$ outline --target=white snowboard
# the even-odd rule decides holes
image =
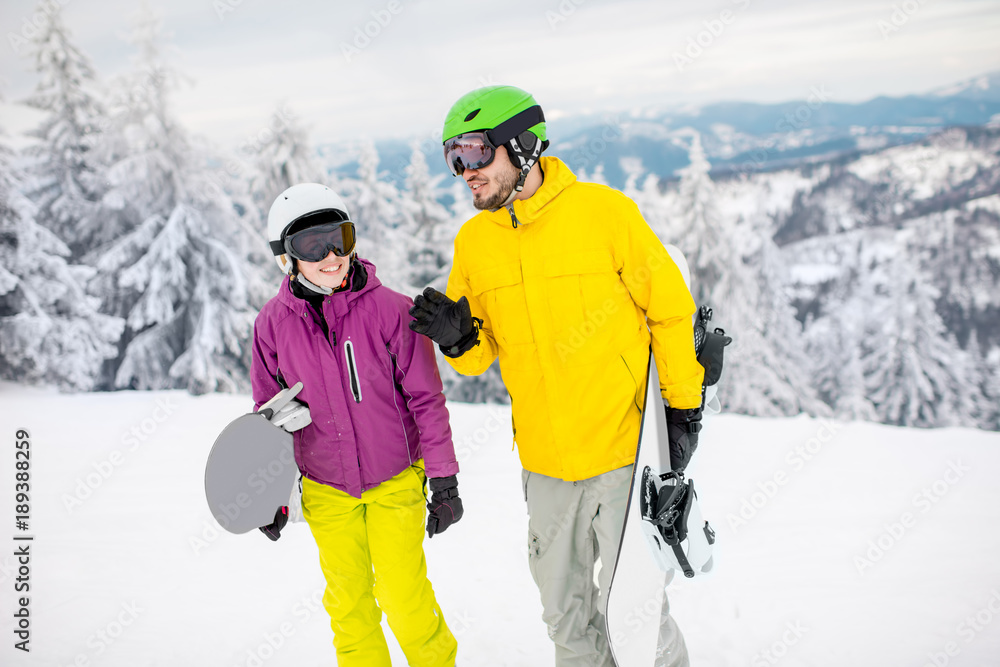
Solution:
[[[669,469],[669,453],[665,415],[656,368],[651,354],[647,378],[646,397],[636,462],[633,468],[632,490],[626,511],[622,538],[609,590],[605,616],[609,641],[616,664],[620,667],[651,667],[654,663],[667,575],[656,563],[651,553],[641,525],[637,484],[646,465],[656,470]]]

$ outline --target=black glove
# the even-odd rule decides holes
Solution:
[[[259,530],[271,540],[276,542],[280,537],[280,532],[288,522],[288,510],[287,506],[281,506],[276,513],[273,522],[266,526],[259,527]]]
[[[445,478],[429,478],[429,484],[432,495],[431,499],[427,506],[429,513],[427,523],[428,538],[445,531],[450,525],[460,520],[464,513],[462,501],[459,497],[457,489],[457,476],[453,475]]]
[[[431,339],[438,344],[446,356],[457,357],[478,344],[478,328],[482,321],[472,317],[468,299],[463,296],[456,303],[430,286],[414,299],[414,305],[408,312],[415,319],[409,323],[410,329]]]
[[[697,448],[699,434],[701,427],[702,407],[691,409],[679,409],[666,406],[666,413],[671,469],[676,472],[683,472]]]

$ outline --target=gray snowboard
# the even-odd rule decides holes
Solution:
[[[231,422],[216,439],[208,458],[205,471],[205,489],[207,501],[213,516],[224,529],[232,533],[241,534],[272,523],[279,508],[288,505],[291,492],[298,479],[299,471],[294,459],[292,434],[272,424],[265,415],[259,412],[244,415]]]

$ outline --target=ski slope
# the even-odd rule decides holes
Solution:
[[[289,526],[276,544],[257,533],[236,536],[218,531],[205,504],[202,485],[204,461],[216,433],[250,406],[249,397],[158,392],[66,395],[1,383],[0,526],[0,666],[49,666],[315,667],[335,664],[316,549],[305,524]],[[722,415],[708,422],[690,474],[697,482],[703,510],[718,532],[717,568],[710,576],[672,583],[669,595],[696,667],[947,665],[989,667],[1000,664],[1000,434],[961,429],[910,430],[863,423],[842,424],[805,418],[767,419]],[[447,532],[425,543],[431,579],[458,643],[461,667],[552,665],[553,655],[525,558],[526,521],[517,456],[511,449],[509,408],[450,403],[466,517]],[[14,534],[30,536],[30,654],[14,649],[17,576]],[[31,508],[28,532],[14,530],[14,445],[17,428],[31,432]],[[406,664],[388,632],[394,664]]]

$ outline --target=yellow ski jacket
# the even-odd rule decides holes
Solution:
[[[459,358],[447,360],[462,375],[481,375],[499,355],[501,375],[512,399],[514,440],[524,469],[569,481],[586,479],[635,462],[651,335],[663,397],[675,408],[693,408],[700,405],[703,370],[694,353],[692,319],[696,307],[679,270],[632,200],[622,193],[602,185],[581,182],[560,159],[545,156],[539,160],[545,181],[532,197],[514,202],[517,227],[506,208],[480,213],[465,223],[457,235],[447,294],[453,301],[467,296],[473,315],[484,320],[478,344]]]

